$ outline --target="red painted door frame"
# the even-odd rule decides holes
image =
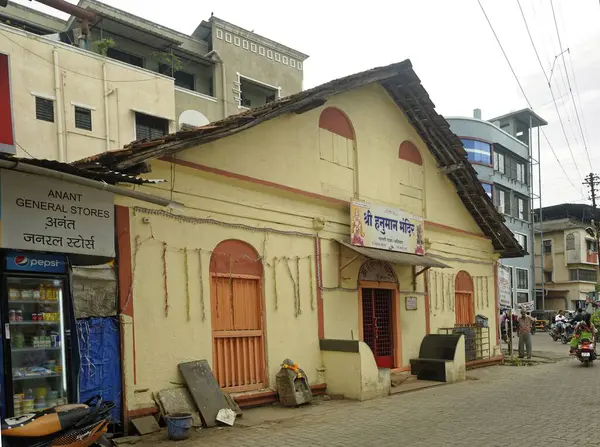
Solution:
[[[363,302],[363,290],[370,289],[375,290],[380,289],[385,290],[389,290],[391,303],[390,302],[389,323],[390,338],[392,345],[392,355],[378,356],[372,346],[369,347],[375,352],[373,352],[378,367],[387,368],[392,368],[399,367],[402,363],[402,344],[401,333],[399,325],[399,318],[397,300],[397,284],[392,283],[365,281],[360,281],[358,297],[359,321],[359,339],[365,343],[364,330],[364,324],[365,318],[371,318],[373,317],[364,315]]]

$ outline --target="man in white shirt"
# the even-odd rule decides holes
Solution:
[[[563,310],[559,310],[559,311],[555,318],[555,323],[563,323],[566,321],[566,317]]]
[[[558,314],[555,317],[554,321],[559,334],[561,334],[564,330],[564,325],[566,321],[567,320],[563,310],[559,310]]]

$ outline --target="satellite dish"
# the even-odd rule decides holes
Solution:
[[[210,123],[209,119],[205,115],[200,112],[196,110],[187,110],[182,112],[179,118],[178,123],[179,128],[181,129],[183,125],[191,126],[196,127],[200,127]]]

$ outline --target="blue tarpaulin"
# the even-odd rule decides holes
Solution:
[[[114,402],[115,406],[111,413],[115,423],[119,423],[121,416],[121,373],[119,325],[118,318],[112,317],[95,318],[77,319],[77,327],[81,357],[81,365],[79,382],[80,403],[96,395],[102,396],[103,400]]]

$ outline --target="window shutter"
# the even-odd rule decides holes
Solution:
[[[509,191],[504,191],[505,196],[506,206],[505,214],[511,215],[515,216],[514,208],[516,200],[511,200],[511,195]]]
[[[91,110],[80,107],[75,106],[75,127],[81,129],[85,130],[92,131],[92,121]]]
[[[149,139],[155,139],[168,134],[168,121],[164,119],[150,116],[139,113],[136,113],[136,122],[135,126],[136,134],[136,140]]]
[[[149,127],[142,124],[136,122],[136,140],[149,139],[150,139]]]
[[[45,98],[35,97],[36,115],[36,119],[49,122],[54,122],[54,101]]]

